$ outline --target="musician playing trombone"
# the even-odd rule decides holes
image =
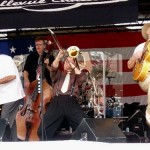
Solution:
[[[135,49],[133,54],[131,58],[129,59],[127,64],[129,69],[130,69],[134,68],[133,72],[134,74],[133,79],[137,81],[138,81],[139,85],[143,91],[147,92],[148,98],[147,102],[148,104],[146,108],[146,113],[145,111],[146,116],[146,120],[148,125],[150,125],[150,68],[149,61],[150,41],[150,23],[146,23],[148,24],[144,24],[141,31],[143,38],[147,41],[138,45]]]
[[[73,56],[70,56],[68,52],[60,49],[55,59],[52,64],[51,68],[50,69],[50,73],[52,81],[53,93],[53,98],[48,106],[47,110],[44,115],[43,117],[44,127],[44,141],[47,140],[54,140],[55,134],[56,132],[61,126],[64,121],[68,124],[69,127],[71,127],[72,131],[75,131],[78,126],[84,117],[86,117],[84,112],[80,106],[79,102],[78,104],[79,91],[82,85],[86,80],[87,78],[87,74],[79,68],[78,63],[74,58],[79,56],[74,56],[74,54],[70,54]],[[42,126],[40,125],[38,132],[38,134],[41,140],[42,140]],[[78,47],[75,46],[76,49],[79,50]]]

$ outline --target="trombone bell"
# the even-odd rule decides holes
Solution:
[[[80,49],[76,46],[70,46],[67,50],[69,57],[73,58],[77,58],[78,54],[79,56]]]

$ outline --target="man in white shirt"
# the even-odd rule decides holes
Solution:
[[[25,98],[24,90],[22,86],[22,85],[18,70],[12,58],[11,57],[4,54],[0,54],[0,105],[2,105],[1,118],[3,118],[8,121],[11,129],[11,133],[12,141],[17,141],[16,121],[15,120],[17,111],[18,111],[19,106],[23,101],[24,96]]]
[[[135,67],[137,61],[138,62],[142,62],[141,60],[143,60],[144,56],[146,59],[146,56],[144,55],[147,50],[148,54],[150,50],[150,23],[146,23],[148,24],[144,24],[141,31],[143,38],[147,41],[140,44],[136,47],[132,56],[129,60],[127,64],[129,69],[131,69]],[[146,113],[145,112],[146,116],[147,123],[150,127],[150,69],[146,72],[146,73],[144,77],[144,80],[137,80],[139,84],[139,85],[143,91],[147,92],[148,98],[147,102]],[[145,67],[144,66],[144,63],[141,63],[143,66],[141,67]],[[145,58],[144,60],[143,62],[145,61]],[[150,64],[148,65],[150,66]],[[148,67],[149,69],[150,67]]]

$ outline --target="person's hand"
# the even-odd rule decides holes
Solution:
[[[56,58],[60,60],[65,54],[65,51],[63,50],[59,50],[59,52]]]
[[[45,58],[44,63],[45,65],[49,65],[49,58]]]
[[[132,57],[128,60],[127,65],[128,69],[133,69],[134,65],[135,67],[136,61],[135,57]]]
[[[73,63],[69,62],[71,67],[71,69],[75,69],[76,67]]]
[[[59,64],[60,61],[63,56],[64,56],[65,52],[62,50],[60,50],[52,64],[52,65],[54,68],[58,68]]]
[[[81,70],[79,69],[77,69],[79,68],[74,65],[76,64],[74,64],[70,62],[69,61],[71,69],[74,70],[75,74],[81,74]]]

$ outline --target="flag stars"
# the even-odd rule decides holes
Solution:
[[[29,52],[34,50],[32,49],[34,48],[31,44],[28,48]]]
[[[16,49],[13,45],[10,49],[11,53],[15,53]]]

